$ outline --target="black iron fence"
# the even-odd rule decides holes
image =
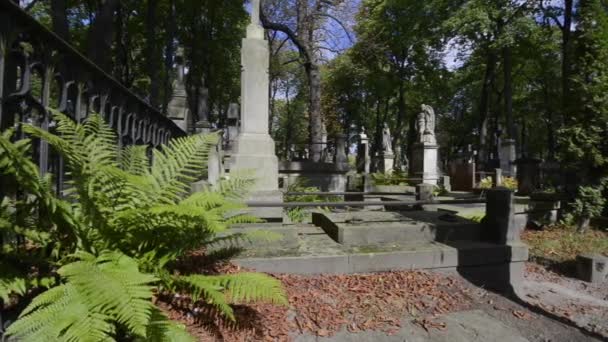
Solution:
[[[120,146],[132,144],[145,144],[155,147],[166,142],[173,137],[185,135],[185,133],[166,117],[46,28],[10,0],[0,0],[0,131],[12,127],[19,128],[20,123],[27,122],[48,130],[53,128],[54,124],[47,108],[52,107],[72,117],[75,121],[80,122],[93,112],[102,114],[106,120],[117,132]],[[38,141],[35,150],[36,158],[42,173],[48,172],[61,173],[54,169],[60,163],[44,141]]]

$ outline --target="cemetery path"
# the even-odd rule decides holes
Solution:
[[[222,324],[220,320],[196,315],[194,308],[202,306],[198,302],[196,306],[181,298],[164,305],[169,316],[186,324],[189,331],[201,341],[294,341],[298,342],[321,341],[484,341],[541,342],[599,341],[573,326],[565,324],[534,311],[523,303],[517,303],[503,296],[475,286],[457,275],[416,271],[355,275],[336,275],[314,276],[274,275],[284,283],[290,302],[289,308],[262,304],[237,306],[235,312],[239,322],[238,326]],[[241,272],[237,267],[231,266],[227,272]]]
[[[548,313],[569,321],[581,328],[600,335],[608,341],[608,284],[595,284],[564,276],[553,272],[538,264],[528,263],[526,273],[526,277],[520,296],[523,300],[539,308]]]

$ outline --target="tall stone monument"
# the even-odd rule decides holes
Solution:
[[[252,0],[252,7],[251,22],[247,28],[247,36],[242,40],[241,59],[242,66],[241,83],[241,125],[238,137],[235,142],[230,168],[231,172],[236,171],[243,171],[252,173],[257,180],[251,196],[251,200],[262,202],[273,202],[282,201],[282,195],[278,187],[278,159],[275,153],[275,144],[268,131],[269,109],[269,44],[265,39],[264,30],[260,21],[260,0]],[[282,219],[282,208],[260,208],[252,213],[264,219],[277,220]]]
[[[179,48],[176,55],[176,70],[177,76],[172,86],[173,90],[173,93],[167,109],[168,117],[170,119],[185,132],[189,132],[190,128],[190,119],[191,121],[190,110],[188,105],[186,88],[185,83],[185,70],[183,53],[183,49]]]
[[[416,126],[417,126],[418,141],[413,147],[413,152],[411,172],[414,178],[419,178],[415,182],[437,185],[439,179],[438,168],[438,148],[435,133],[435,115],[433,107],[423,104],[421,107],[421,111],[417,118]]]

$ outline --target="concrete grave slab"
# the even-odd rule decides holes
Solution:
[[[313,223],[321,228],[338,243],[350,246],[358,246],[398,242],[423,241],[421,242],[440,241],[475,240],[479,238],[481,226],[474,222],[459,217],[444,213],[419,211],[398,212],[360,211],[359,212],[337,213],[313,213]]]

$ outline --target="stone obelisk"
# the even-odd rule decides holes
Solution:
[[[251,22],[247,28],[247,36],[242,40],[241,59],[242,66],[241,83],[241,128],[235,143],[233,156],[231,160],[231,172],[240,170],[253,173],[257,181],[249,200],[261,202],[273,202],[282,201],[282,194],[278,188],[278,160],[275,154],[275,144],[268,131],[269,109],[269,44],[265,39],[264,30],[260,21],[260,0],[252,0]],[[282,219],[282,208],[267,208],[253,211],[253,214],[266,219],[277,220]]]

